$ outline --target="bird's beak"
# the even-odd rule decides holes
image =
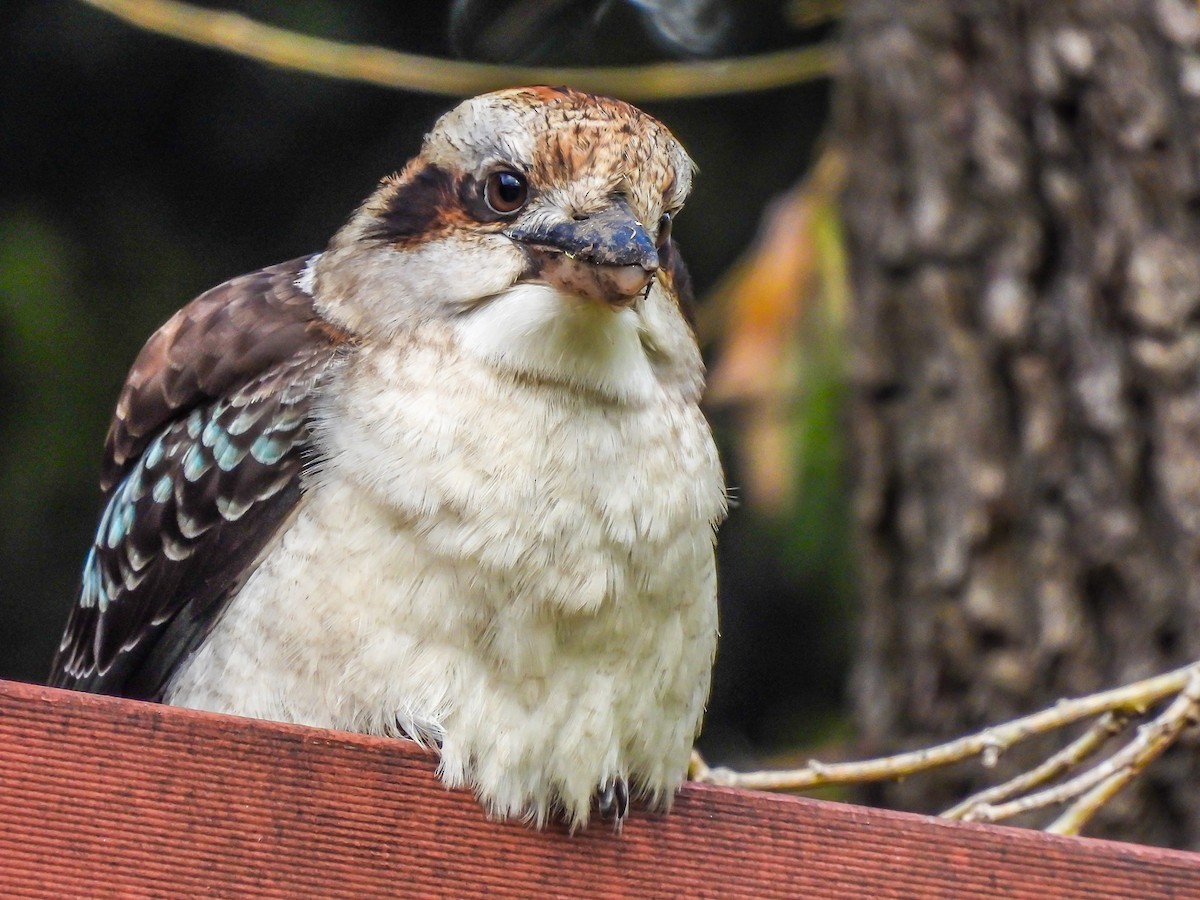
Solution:
[[[518,224],[504,233],[525,246],[531,264],[525,278],[550,284],[567,292],[605,302],[619,308],[629,306],[644,290],[659,267],[658,253],[654,242],[624,199],[620,198],[603,210],[584,218],[543,223],[536,220]]]

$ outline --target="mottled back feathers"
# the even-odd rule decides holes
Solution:
[[[262,550],[300,496],[300,475],[306,459],[312,389],[347,338],[315,315],[310,296],[296,286],[305,260],[297,260],[236,278],[205,293],[177,313],[151,338],[130,370],[108,435],[102,482],[106,508],[84,568],[81,592],[53,665],[50,684],[157,699],[177,664],[201,641]]]

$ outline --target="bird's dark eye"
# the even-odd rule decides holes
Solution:
[[[670,238],[672,229],[672,215],[668,212],[664,212],[660,218],[658,224],[658,230],[656,242],[658,248],[662,248]]]
[[[484,192],[485,201],[494,212],[504,215],[515,212],[525,205],[528,197],[528,186],[525,177],[515,172],[505,170],[492,173],[487,179]]]

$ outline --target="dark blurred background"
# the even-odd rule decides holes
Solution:
[[[68,611],[98,511],[97,469],[107,421],[127,367],[150,333],[190,297],[228,277],[319,249],[379,178],[403,165],[432,121],[456,101],[291,73],[139,31],[78,2],[10,2],[0,43],[0,479],[7,512],[0,519],[0,678],[42,680]],[[804,451],[788,456],[800,487],[788,503],[766,510],[747,502],[734,510],[720,537],[723,642],[702,747],[713,760],[738,764],[775,760],[836,741],[846,730],[842,699],[852,630],[846,516],[837,434],[839,389],[836,377],[819,378],[807,404],[788,410],[786,436]],[[473,3],[304,0],[221,4],[270,23],[315,35],[441,56],[545,64],[624,64],[699,55],[745,55],[826,39],[823,27],[808,28],[783,1],[701,3],[690,33],[643,2]],[[701,167],[695,194],[675,230],[702,298],[711,293],[752,241],[768,203],[804,176],[827,117],[828,83],[819,81],[783,90],[641,105],[676,132]],[[734,404],[713,409],[731,484],[741,484],[739,429],[746,419]],[[720,355],[720,317],[708,349]]]

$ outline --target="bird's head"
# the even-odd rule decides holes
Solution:
[[[330,319],[369,340],[392,340],[407,329],[438,320],[454,329],[464,350],[539,380],[565,383],[627,400],[641,397],[657,383],[674,383],[693,393],[700,388],[700,363],[693,336],[680,307],[683,273],[671,240],[671,226],[690,189],[693,163],[665,126],[626,103],[566,89],[538,87],[503,91],[470,99],[440,118],[418,154],[399,174],[385,179],[333,240],[315,266],[316,303]]]

